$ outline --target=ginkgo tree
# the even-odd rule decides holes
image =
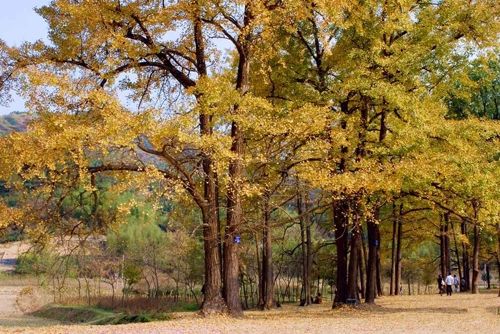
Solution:
[[[207,0],[152,1],[140,0],[56,0],[36,10],[49,24],[49,42],[27,43],[16,49],[1,45],[2,91],[14,80],[35,118],[27,133],[15,133],[1,139],[0,177],[21,191],[26,180],[38,183],[33,191],[50,200],[63,189],[78,188],[95,197],[97,174],[116,177],[115,192],[131,187],[147,189],[154,182],[168,189],[169,196],[186,196],[201,214],[204,250],[203,313],[226,312],[239,316],[242,311],[239,282],[239,241],[249,229],[245,215],[256,214],[253,205],[258,201],[263,224],[257,225],[263,232],[263,276],[260,281],[264,308],[272,307],[273,282],[272,261],[272,211],[298,201],[300,196],[318,199],[317,207],[329,207],[336,247],[336,293],[334,305],[358,301],[357,283],[364,225],[368,234],[367,274],[365,301],[371,303],[375,300],[377,263],[380,259],[380,209],[399,196],[414,196],[469,221],[475,229],[484,224],[494,224],[498,199],[498,155],[494,152],[499,139],[498,123],[474,120],[452,121],[446,118],[446,100],[454,83],[464,78],[463,70],[474,56],[489,57],[488,51],[495,50],[498,25],[495,20],[494,1],[467,2],[451,0],[432,3],[418,0],[399,1]],[[51,219],[34,221],[40,235],[50,230]],[[298,220],[315,211],[295,205]]]

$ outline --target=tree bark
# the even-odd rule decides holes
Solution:
[[[272,244],[271,233],[270,216],[269,197],[264,195],[264,206],[263,210],[264,214],[263,248],[262,267],[262,277],[263,275],[262,284],[263,282],[262,291],[263,295],[262,302],[260,305],[262,309],[270,309],[273,307],[274,283],[273,275],[272,252]]]
[[[360,227],[360,240],[361,240],[358,259],[359,258],[358,264],[359,276],[360,288],[361,298],[365,299],[365,281],[366,283],[365,276],[366,260],[367,256],[365,254],[365,248],[362,228]]]
[[[473,270],[472,281],[471,292],[476,295],[479,291],[479,285],[478,287],[479,279],[479,275],[480,271],[479,264],[479,260],[480,238],[480,233],[479,228],[475,222],[473,229],[474,240],[473,249],[473,255],[472,259],[473,265]]]
[[[486,275],[487,289],[491,289],[491,283],[490,272],[490,268],[488,263],[485,264]]]
[[[218,239],[217,222],[215,215],[215,211],[209,208],[203,211],[203,225],[205,264],[205,281],[203,289],[204,299],[201,307],[201,311],[204,315],[225,312],[227,308],[223,298],[222,299],[221,284],[221,277]]]
[[[359,303],[359,297],[357,288],[358,278],[358,270],[360,243],[360,227],[358,207],[355,203],[353,206],[354,211],[353,214],[354,215],[353,228],[351,235],[350,250],[350,254],[348,268],[347,295],[347,300],[354,301],[354,305]]]
[[[396,207],[396,203],[394,202],[393,201],[392,210],[393,219],[392,236],[391,259],[391,268],[390,291],[390,295],[393,295],[397,293],[395,293],[396,287],[395,283],[396,277],[396,242],[398,222]]]
[[[202,166],[204,173],[204,192],[205,206],[201,209],[203,218],[204,251],[205,255],[204,260],[205,273],[204,290],[204,299],[201,308],[203,314],[217,313],[226,311],[226,306],[221,294],[222,280],[222,269],[220,253],[220,233],[217,213],[216,182],[212,158],[207,154],[203,152],[202,159]],[[206,71],[205,56],[204,52],[205,48],[202,35],[202,22],[198,15],[195,20],[194,31],[196,49],[197,66],[200,77],[206,75]],[[212,129],[210,116],[202,113],[199,118],[200,124],[200,134],[202,137],[212,135]]]
[[[448,224],[448,214],[444,214],[442,221],[441,219],[440,231],[439,236],[440,234],[440,266],[441,274],[443,278],[447,276],[450,271],[450,252],[449,247]]]
[[[462,255],[463,273],[463,277],[465,281],[464,291],[469,291],[470,289],[470,269],[468,245],[465,241],[462,241]],[[461,227],[461,232],[463,236],[467,237],[468,235],[467,221],[466,220],[462,220]]]
[[[333,205],[336,245],[337,251],[337,260],[336,265],[337,269],[336,276],[336,287],[335,296],[333,304],[333,307],[345,303],[347,298],[347,270],[348,224],[348,202],[343,199],[338,200],[334,200]]]
[[[301,299],[300,306],[306,306],[312,304],[311,295],[311,269],[310,267],[312,263],[311,258],[310,225],[308,212],[307,199],[299,190],[297,197],[297,206],[299,218],[301,234],[301,244],[302,266],[302,276]]]
[[[462,269],[461,264],[459,251],[458,246],[455,229],[455,225],[452,221],[451,224],[451,225],[454,242],[454,250],[456,258],[456,261],[458,269],[459,277],[461,281],[462,278]]]
[[[403,218],[402,214],[403,210],[403,204],[400,204],[399,214],[398,216],[397,239],[396,264],[395,283],[395,295],[400,295],[401,275],[402,267],[401,263],[402,257],[402,249],[401,245],[403,230]]]
[[[224,283],[226,303],[231,314],[237,316],[242,314],[242,310],[239,292],[239,282],[238,245],[235,238],[239,236],[239,231],[242,219],[242,211],[240,191],[242,172],[243,137],[239,125],[233,121],[231,131],[232,143],[231,150],[234,154],[235,158],[233,158],[229,165],[229,177],[230,179],[227,194],[227,222],[226,231],[224,239]]]
[[[242,222],[241,188],[243,176],[243,164],[244,138],[242,130],[237,121],[233,121],[231,127],[231,140],[232,138],[231,150],[233,157],[229,163],[229,178],[227,194],[227,220],[226,233],[224,241],[224,283],[226,294],[225,296],[227,305],[231,314],[237,316],[242,315],[242,310],[239,292],[239,288],[238,273],[239,269],[238,256],[238,244],[233,241],[235,237],[239,236],[240,229]],[[249,51],[249,43],[251,40],[251,35],[242,33],[238,38],[237,42],[238,57],[238,66],[236,82],[236,88],[243,97],[249,90],[249,76],[250,72]],[[244,12],[244,26],[248,28],[253,17],[251,13],[250,6],[246,4]],[[238,114],[239,106],[235,105],[233,110],[234,114]]]
[[[368,242],[368,260],[367,279],[365,297],[365,303],[374,303],[376,295],[376,282],[377,250],[378,246],[377,233],[377,225],[375,219],[372,217],[367,218]]]

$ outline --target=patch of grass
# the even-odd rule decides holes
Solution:
[[[195,312],[199,310],[201,308],[195,303],[186,303],[180,302],[176,304],[175,304],[171,307],[171,311],[174,312]]]
[[[147,314],[149,313],[131,314],[117,313],[110,310],[95,307],[81,306],[73,306],[51,305],[32,313],[31,315],[47,319],[55,320],[66,323],[77,324],[99,325],[116,324],[122,324],[154,321],[161,320],[167,320],[171,318],[165,313]]]

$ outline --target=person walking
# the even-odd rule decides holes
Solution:
[[[454,280],[454,284],[456,294],[458,291],[459,293],[459,280],[456,275],[453,276]]]
[[[445,280],[446,286],[446,290],[447,296],[451,296],[452,294],[452,288],[454,283],[454,279],[450,272],[449,271],[448,275]]]
[[[441,274],[439,274],[437,280],[439,294],[442,296],[443,290],[443,288],[444,282],[442,277]]]

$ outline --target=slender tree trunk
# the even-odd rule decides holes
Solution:
[[[358,209],[359,211],[358,204],[353,204],[353,214],[355,217],[353,222],[354,224],[353,229],[351,235],[350,250],[350,254],[348,268],[347,295],[347,299],[351,301],[355,304],[359,304],[359,299],[357,287],[358,277],[358,270],[360,243],[360,221]]]
[[[454,250],[456,258],[456,261],[458,269],[459,277],[461,281],[462,278],[462,270],[459,252],[458,246],[455,229],[455,224],[452,222],[451,221],[451,225],[454,242]]]
[[[470,289],[470,269],[468,245],[465,241],[462,241],[462,253],[463,273],[463,277],[465,281],[464,291],[469,291]],[[462,220],[461,227],[461,232],[463,236],[468,237],[467,221],[466,220]]]
[[[333,212],[335,229],[335,233],[337,253],[337,260],[336,265],[337,269],[336,276],[336,289],[333,307],[337,305],[345,303],[347,298],[347,264],[348,230],[348,204],[347,200],[342,199],[333,201]]]
[[[377,296],[383,296],[383,290],[381,272],[381,256],[380,252],[381,238],[380,229],[378,224],[376,224],[376,236],[377,240],[376,257],[376,280],[377,292]],[[378,209],[377,212],[378,214]]]
[[[485,264],[486,275],[487,289],[491,289],[491,284],[490,271],[490,267],[488,263]]]
[[[445,257],[446,275],[451,272],[451,267],[450,248],[449,227],[449,214],[448,212],[444,214],[444,241],[445,253]]]
[[[310,263],[310,228],[308,228],[309,222],[309,216],[307,212],[308,208],[306,204],[307,199],[304,198],[303,194],[299,191],[297,195],[297,206],[299,218],[301,234],[302,275],[301,299],[300,306],[306,306],[311,304],[311,286],[310,267],[309,269]]]
[[[394,295],[395,294],[396,286],[395,282],[396,278],[396,243],[397,231],[398,221],[396,208],[396,204],[397,203],[393,202],[392,209],[393,220],[392,235],[391,259],[391,268],[390,291],[390,295]]]
[[[312,279],[312,267],[313,263],[312,254],[312,241],[311,228],[312,222],[310,212],[310,200],[309,195],[307,192],[305,195],[305,207],[306,216],[305,214],[306,242],[306,251],[307,273],[307,277],[308,281],[306,287],[307,287],[306,292],[306,298],[310,304],[312,302],[312,289],[311,285]]]
[[[271,309],[273,306],[274,284],[273,274],[272,253],[271,227],[270,222],[270,218],[269,197],[264,195],[264,220],[263,243],[263,261],[262,265],[263,283],[263,304],[260,305],[264,309]]]
[[[403,218],[402,214],[403,208],[403,204],[400,205],[400,206],[398,218],[397,237],[397,241],[396,262],[395,285],[395,295],[400,295],[401,275],[402,267],[401,263],[402,257],[402,248],[401,246],[403,230]]]
[[[476,222],[475,223],[473,229],[474,240],[473,249],[473,258],[472,256],[473,268],[472,283],[471,292],[476,295],[479,291],[479,285],[478,287],[480,270],[479,265],[479,260],[480,238],[480,233],[479,228]]]
[[[449,247],[448,224],[448,214],[445,214],[441,221],[439,237],[440,237],[440,266],[441,274],[443,278],[447,276],[450,271],[450,252]]]
[[[374,218],[370,217],[367,221],[368,239],[368,260],[367,279],[365,297],[365,303],[374,303],[376,295],[376,273],[377,251],[378,246],[377,233],[377,227],[376,222]]]
[[[365,299],[365,276],[364,272],[365,272],[364,268],[366,268],[366,259],[363,253],[364,244],[363,235],[362,229],[360,229],[360,241],[361,239],[360,249],[358,250],[359,254],[358,258],[359,258],[358,264],[359,276],[360,288],[361,298]]]
[[[500,223],[498,223],[497,226],[497,245],[496,258],[497,268],[497,272],[499,276],[498,279],[499,284],[500,282]],[[497,288],[499,289],[498,293],[498,297],[500,297],[500,286]]]
[[[264,305],[265,286],[263,270],[264,256],[264,249],[262,252],[262,262],[261,260],[259,247],[259,243],[257,233],[255,233],[255,244],[256,258],[257,266],[258,288],[258,305],[260,306]],[[264,246],[264,242],[262,242],[263,248]]]

